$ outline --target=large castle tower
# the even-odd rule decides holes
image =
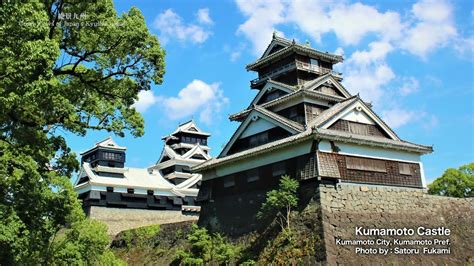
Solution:
[[[402,140],[372,109],[371,105],[366,103],[357,95],[351,95],[341,83],[342,75],[333,71],[333,65],[344,61],[341,56],[319,51],[306,44],[301,44],[274,35],[263,55],[256,61],[246,66],[248,70],[258,72],[258,78],[251,81],[250,87],[259,91],[246,109],[230,116],[230,120],[241,123],[217,158],[213,158],[192,169],[204,175],[198,198],[202,205],[200,222],[209,226],[225,228],[228,233],[237,233],[248,230],[257,226],[255,215],[265,197],[265,192],[276,187],[281,176],[286,174],[307,184],[342,183],[383,185],[421,188],[426,187],[421,160],[421,155],[432,152],[432,147],[420,145]]]

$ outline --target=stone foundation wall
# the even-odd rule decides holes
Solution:
[[[321,205],[323,232],[326,251],[326,259],[329,265],[342,264],[352,264],[364,265],[368,263],[373,264],[393,264],[398,265],[417,264],[437,264],[462,265],[474,262],[474,199],[461,199],[429,195],[421,189],[345,184],[335,185],[320,185],[317,189],[315,197],[319,199]],[[395,244],[385,247],[381,245],[374,245],[373,248],[383,248],[392,249],[387,255],[373,254],[356,254],[356,247],[369,248],[373,246],[364,246],[336,245],[336,239],[348,240],[355,239],[370,239],[375,241],[379,239],[391,240],[398,239],[427,239],[433,241],[437,239],[449,239],[451,245],[403,246]],[[356,230],[359,226],[365,228],[415,228],[415,235],[406,237],[400,236],[356,236]],[[434,228],[443,226],[451,230],[451,236],[419,236],[416,231],[421,225],[427,228]],[[423,247],[429,247],[450,248],[450,254],[433,255],[423,254]],[[395,254],[395,247],[402,248],[420,248],[420,254],[402,255]]]
[[[188,221],[198,221],[198,214],[184,214],[180,211],[174,210],[149,210],[141,209],[119,208],[115,208],[91,206],[88,212],[89,218],[99,220],[105,223],[108,227],[108,231],[109,235],[115,235],[121,231],[155,224],[164,224]]]

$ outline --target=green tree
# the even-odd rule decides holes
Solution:
[[[299,185],[298,181],[294,179],[287,175],[282,176],[278,189],[272,190],[267,193],[266,201],[262,205],[259,212],[257,214],[257,219],[275,218],[277,222],[280,226],[282,230],[286,229],[290,232],[291,226],[290,218],[291,219],[292,208],[296,207],[298,203],[298,199],[297,192]]]
[[[54,257],[52,253],[54,240],[65,225],[76,226],[84,222],[84,214],[69,179],[79,166],[75,155],[69,148],[63,135],[67,132],[83,136],[90,130],[104,130],[123,136],[126,130],[136,137],[144,133],[144,122],[141,116],[132,106],[140,91],[148,90],[152,83],[161,84],[164,73],[164,52],[155,36],[150,33],[139,10],[135,8],[119,16],[114,9],[112,0],[88,1],[78,0],[32,0],[27,2],[19,1],[0,1],[0,220],[0,264],[47,264]],[[88,230],[79,230],[77,234],[81,235]]]
[[[118,260],[108,248],[110,242],[105,225],[95,220],[86,219],[74,224],[54,240],[51,247],[51,257],[49,260],[51,264],[70,265],[78,265],[82,264],[93,265],[120,265],[124,264],[122,261]]]
[[[239,247],[229,243],[227,239],[218,233],[210,235],[206,228],[200,228],[193,223],[192,230],[187,237],[189,248],[187,249],[178,249],[174,260],[182,265],[201,265],[213,263],[222,264],[229,264],[235,260],[240,255],[240,251]]]
[[[459,167],[458,169],[450,168],[445,171],[442,176],[438,178],[429,185],[428,184],[429,191],[428,189],[429,194],[463,198],[466,197],[474,197],[474,163],[470,163],[470,164]]]

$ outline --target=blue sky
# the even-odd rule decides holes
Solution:
[[[249,89],[249,82],[257,74],[245,71],[245,65],[254,61],[270,41],[273,31],[287,38],[293,38],[300,42],[309,41],[314,48],[344,55],[345,61],[336,67],[344,76],[343,83],[351,93],[360,93],[362,99],[373,102],[375,111],[383,117],[403,139],[421,144],[433,145],[435,153],[422,157],[428,182],[441,175],[446,168],[459,166],[474,161],[474,58],[473,5],[471,1],[366,1],[362,2],[340,1],[183,1],[165,1],[142,0],[138,1],[114,1],[118,13],[126,12],[134,5],[141,10],[152,33],[157,35],[166,52],[166,74],[162,85],[154,85],[151,91],[141,93],[140,99],[135,105],[145,118],[145,136],[135,139],[128,133],[125,138],[114,137],[119,144],[127,147],[127,165],[133,167],[147,167],[157,160],[163,146],[161,138],[174,130],[179,123],[193,118],[202,129],[212,134],[210,139],[211,153],[216,157],[239,124],[228,120],[228,115],[246,108],[257,92]],[[96,142],[108,136],[108,132],[90,132],[85,138],[66,134],[72,149],[78,153],[89,148]]]

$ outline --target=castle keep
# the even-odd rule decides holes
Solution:
[[[261,58],[247,66],[247,70],[258,72],[258,77],[250,82],[250,88],[259,91],[247,108],[230,116],[231,120],[240,122],[240,125],[218,157],[209,160],[194,167],[194,171],[202,173],[203,179],[198,198],[202,208],[200,222],[211,227],[225,225],[230,233],[237,233],[242,228],[256,225],[255,215],[265,198],[265,192],[276,187],[281,176],[287,174],[303,183],[347,183],[385,185],[401,187],[422,188],[426,186],[420,156],[432,152],[432,147],[416,144],[403,140],[372,110],[372,106],[357,95],[351,95],[341,83],[343,75],[332,70],[334,65],[343,61],[341,56],[315,50],[307,44],[301,44],[274,35],[270,43]]]
[[[201,181],[202,175],[195,173],[191,173],[190,168],[210,158],[207,140],[210,135],[200,130],[192,120],[181,125],[170,135],[163,137],[165,144],[160,157],[156,164],[147,168],[133,168],[125,166],[126,156],[126,147],[121,147],[110,137],[97,143],[94,147],[82,153],[81,168],[74,187],[83,201],[83,206],[88,216],[102,220],[119,231],[129,227],[137,227],[141,225],[167,222],[177,222],[185,220],[195,220],[200,209],[196,202],[196,198]],[[123,227],[123,222],[128,223],[127,227]]]

